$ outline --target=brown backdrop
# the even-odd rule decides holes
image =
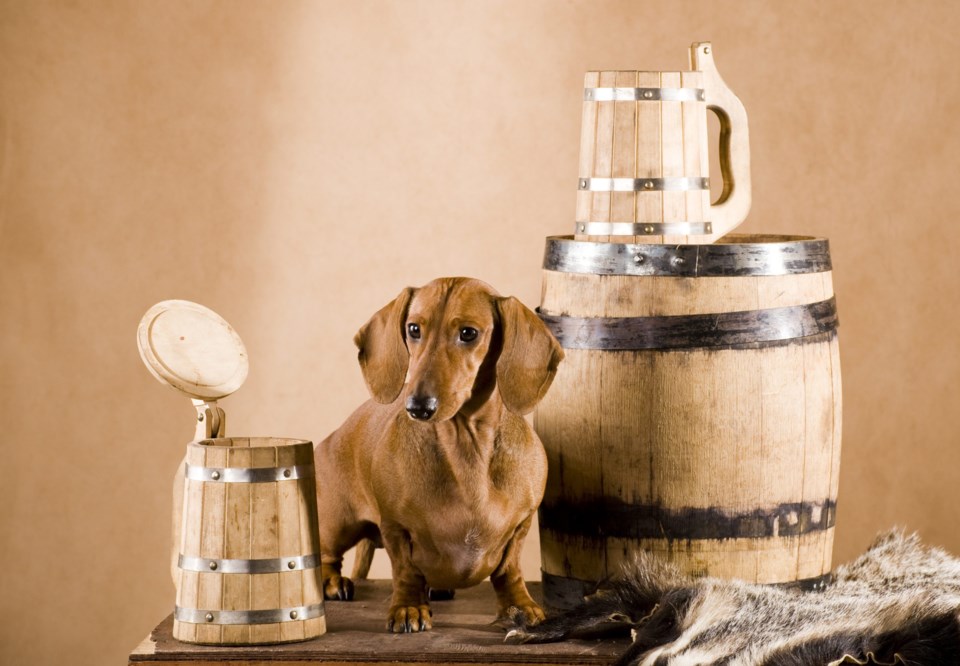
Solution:
[[[574,209],[582,75],[587,69],[686,69],[686,49],[693,40],[713,40],[720,72],[745,103],[751,122],[754,207],[742,231],[825,235],[831,238],[840,315],[845,407],[844,448],[835,562],[849,559],[878,531],[896,523],[920,531],[926,540],[960,551],[956,521],[960,455],[956,423],[958,360],[958,211],[960,72],[956,64],[960,11],[954,2],[568,2],[538,1],[416,2],[54,2],[0,1],[0,308],[2,401],[0,663],[119,663],[174,602],[167,567],[170,481],[195,417],[188,400],[159,385],[140,364],[133,339],[139,317],[157,300],[182,297],[208,304],[234,324],[247,343],[253,367],[244,389],[225,402],[231,433],[323,438],[365,395],[351,340],[361,322],[404,287],[450,273],[476,276],[535,305],[544,236],[570,232]],[[528,574],[537,576],[536,538],[527,549]]]

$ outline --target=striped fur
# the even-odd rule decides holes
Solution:
[[[556,640],[602,626],[630,627],[635,641],[617,663],[646,666],[696,666],[714,663],[725,666],[781,666],[859,664],[890,664],[915,665],[960,664],[960,562],[940,549],[922,547],[918,537],[893,531],[880,536],[865,554],[850,564],[837,569],[833,582],[824,591],[808,592],[710,578],[692,579],[642,553],[617,579],[575,609],[551,617],[535,627],[519,621],[507,638],[524,643]]]

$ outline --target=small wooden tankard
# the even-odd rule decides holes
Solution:
[[[594,71],[585,75],[575,235],[578,240],[614,240],[643,243],[711,243],[744,221],[751,204],[749,143],[747,119],[743,105],[724,83],[716,68],[709,41],[690,46],[691,72]],[[707,108],[717,113],[720,123],[719,155],[724,189],[716,202],[710,202]]]

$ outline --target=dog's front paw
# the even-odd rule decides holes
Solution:
[[[390,608],[387,620],[387,630],[396,633],[413,633],[427,630],[432,628],[432,614],[429,605],[423,604],[418,606],[395,605]]]
[[[537,625],[545,619],[545,614],[541,607],[531,600],[527,603],[522,605],[511,606],[505,609],[498,615],[498,619],[507,619],[522,627],[531,627]]]
[[[340,576],[339,574],[334,574],[323,581],[323,594],[325,600],[339,600],[346,601],[353,600],[354,596],[354,584],[349,578]]]

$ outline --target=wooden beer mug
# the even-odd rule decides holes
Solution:
[[[710,42],[699,42],[690,47],[690,72],[590,71],[585,77],[575,235],[577,240],[606,241],[618,236],[620,241],[650,243],[710,243],[737,227],[746,217],[751,203],[749,138],[746,113],[742,103],[725,84],[715,66]],[[716,113],[720,122],[719,158],[724,189],[716,202],[710,202],[707,108]]]
[[[216,645],[256,645],[309,640],[325,633],[326,625],[320,581],[319,538],[313,446],[309,440],[268,437],[226,437],[226,414],[217,402],[240,388],[248,374],[248,355],[240,336],[220,315],[199,304],[181,300],[160,301],[146,312],[138,328],[138,346],[143,362],[156,379],[191,398],[196,411],[196,430],[174,482],[172,575],[176,591],[172,636],[183,642]]]

